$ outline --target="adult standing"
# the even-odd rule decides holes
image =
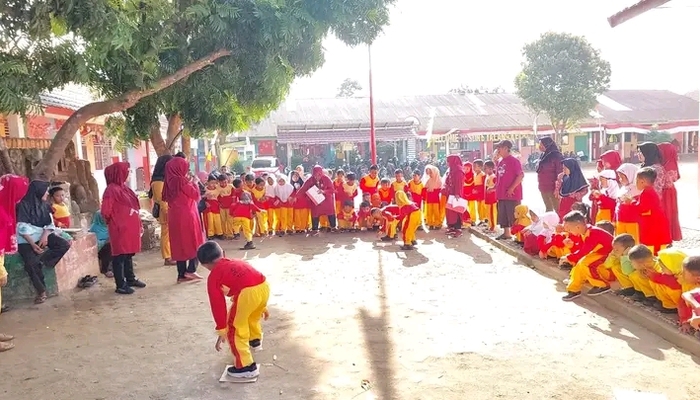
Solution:
[[[35,180],[30,182],[27,192],[16,207],[17,217],[17,233],[18,251],[23,261],[25,269],[37,293],[35,304],[44,303],[47,298],[43,268],[54,268],[61,259],[70,248],[70,243],[58,235],[54,233],[55,229],[51,215],[51,208],[47,201],[49,182]]]
[[[638,146],[638,154],[641,164],[641,168],[650,167],[654,169],[657,175],[657,177],[654,183],[654,189],[662,200],[664,183],[666,181],[665,170],[662,164],[663,162],[661,155],[661,152],[657,144],[652,142],[644,142]]]
[[[502,140],[496,144],[496,153],[500,160],[497,165],[496,193],[497,201],[497,214],[498,224],[505,230],[497,239],[502,240],[511,238],[510,228],[514,225],[515,214],[515,207],[521,203],[523,196],[521,183],[524,177],[524,173],[519,160],[511,154],[512,146],[512,142],[508,140]]]
[[[170,235],[168,220],[168,203],[163,200],[162,196],[165,177],[165,166],[174,156],[167,154],[158,157],[153,172],[151,180],[151,188],[149,195],[153,200],[154,204],[157,204],[159,208],[159,214],[158,218],[161,228],[161,241],[160,239],[161,254],[164,261],[164,265],[175,265],[171,258]]]
[[[139,212],[140,207],[137,196],[126,184],[129,174],[129,162],[117,162],[105,168],[104,173],[107,186],[104,192],[100,212],[107,224],[110,240],[112,259],[112,270],[116,286],[115,292],[119,294],[134,294],[134,287],[143,288],[147,286],[135,276],[133,264],[133,256],[141,251],[141,239],[142,227]]]
[[[196,272],[197,264],[196,256],[198,247],[204,242],[204,236],[197,206],[200,199],[200,191],[189,169],[189,163],[183,158],[177,156],[167,162],[165,170],[165,181],[162,198],[169,204],[168,221],[170,232],[171,257],[176,263],[178,272],[177,283],[202,279]]]
[[[460,156],[456,154],[452,154],[447,157],[448,170],[445,177],[445,181],[442,193],[444,198],[449,199],[450,195],[460,199],[462,195],[465,177],[464,170]],[[445,210],[445,217],[448,227],[446,234],[455,237],[460,237],[462,229],[462,214],[448,208]]]
[[[559,206],[559,201],[555,189],[557,178],[562,171],[562,163],[563,157],[558,147],[552,138],[548,137],[544,137],[539,140],[539,149],[541,153],[536,171],[538,180],[538,187],[546,209],[546,211],[556,211]]]
[[[5,254],[12,254],[17,252],[16,221],[16,212],[15,208],[17,204],[24,196],[28,189],[28,181],[26,178],[14,175],[5,175],[0,178],[0,313],[2,309],[2,287],[8,283],[8,275],[4,265],[4,260]],[[2,333],[0,333],[0,353],[14,348],[13,336]]]
[[[317,189],[324,195],[324,199],[321,203],[317,204],[310,202],[311,209],[312,229],[313,234],[318,234],[320,218],[322,216],[327,216],[330,226],[334,231],[336,224],[334,189],[333,183],[329,177],[325,174],[324,170],[319,164],[313,167],[311,176],[305,181],[303,185],[292,198],[292,204],[294,204],[300,196],[305,196],[307,191],[313,188]]]
[[[668,221],[670,225],[670,230],[673,242],[682,240],[682,232],[679,220],[678,202],[677,195],[677,191],[674,183],[680,179],[678,161],[677,147],[671,143],[666,142],[658,145],[662,157],[663,165],[665,172],[665,180],[663,184],[661,201]]]

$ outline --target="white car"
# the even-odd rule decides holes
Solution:
[[[272,174],[276,174],[282,171],[282,167],[279,161],[276,157],[270,156],[262,156],[254,158],[250,166],[251,170],[255,177],[260,177],[264,173]]]

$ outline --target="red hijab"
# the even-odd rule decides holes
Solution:
[[[117,162],[105,168],[104,173],[107,185],[103,196],[109,196],[118,204],[130,207],[136,210],[140,208],[138,199],[136,195],[126,184],[129,172],[129,162]]]
[[[179,157],[175,157],[167,162],[165,169],[165,178],[163,190],[163,200],[167,202],[175,199],[178,195],[182,193],[182,188],[192,184],[191,183],[187,176],[189,169],[189,164],[187,160]]]
[[[464,175],[465,175],[464,179],[464,183],[467,185],[471,185],[474,183],[475,173],[474,175],[473,165],[472,163],[467,161],[468,162],[464,162],[463,166],[463,170],[469,167],[469,172],[464,171]]]
[[[15,175],[8,175],[0,176],[0,255],[7,253],[13,253],[17,251],[16,228],[16,214],[15,207],[25,195],[28,191],[29,183],[27,178]]]
[[[598,161],[598,166],[603,170],[607,169],[615,171],[622,165],[622,160],[620,155],[618,151],[610,150],[603,153]],[[605,163],[609,164],[609,166],[604,166]]]
[[[659,151],[660,151],[663,164],[664,170],[669,171],[676,171],[676,180],[680,178],[678,163],[678,157],[677,150],[676,146],[671,143],[666,142],[658,144]]]

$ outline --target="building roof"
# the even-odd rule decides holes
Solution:
[[[58,107],[72,110],[76,110],[88,104],[97,100],[96,96],[91,93],[87,87],[75,85],[68,85],[61,89],[57,89],[45,94],[40,95],[41,104],[45,107]]]
[[[501,131],[532,130],[534,115],[516,94],[501,93],[497,94],[442,95],[418,96],[374,100],[376,126],[414,121],[418,131],[426,130],[433,108],[435,113],[433,132],[438,134],[456,130],[462,133]],[[614,124],[643,124],[648,125],[684,121],[694,121],[697,125],[698,115],[698,102],[686,96],[663,90],[612,90],[599,97],[599,104],[595,110],[600,117],[581,121],[581,125]],[[261,137],[275,137],[278,131],[285,130],[292,126],[305,126],[308,131],[320,126],[367,124],[369,120],[369,102],[367,98],[331,98],[327,99],[291,99],[284,103],[266,119],[247,132],[242,132],[238,136]],[[540,115],[537,120],[538,127],[548,127],[550,123],[546,116]]]
[[[698,90],[694,90],[696,91],[692,91],[685,94],[685,96],[690,97],[690,98],[695,100],[696,101],[700,101],[700,91]]]

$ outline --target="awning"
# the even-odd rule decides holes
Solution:
[[[315,125],[279,126],[277,130],[277,142],[281,144],[329,144],[345,142],[365,143],[369,142],[370,134],[370,129],[368,124],[338,124],[336,125]],[[403,122],[401,123],[384,123],[375,125],[375,136],[377,141],[381,142],[407,140],[415,138],[414,133],[415,130],[413,122]]]

